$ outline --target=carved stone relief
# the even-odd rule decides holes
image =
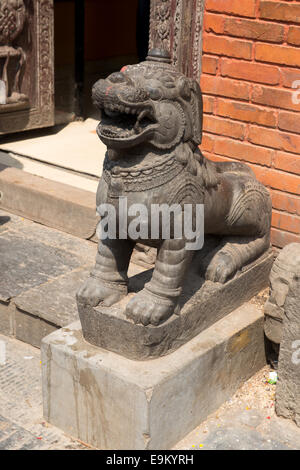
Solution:
[[[53,40],[53,0],[42,0],[37,2],[33,0],[1,0],[0,9],[0,134],[20,131],[28,129],[53,125],[54,121],[54,103],[53,98],[54,92],[53,85],[54,81]]]
[[[28,100],[27,96],[21,93],[21,86],[24,68],[26,67],[26,55],[24,49],[18,45],[18,39],[23,31],[26,21],[27,12],[23,0],[4,0],[0,6],[0,49],[1,69],[2,92],[0,96],[0,104],[4,105],[12,103],[23,102]]]
[[[171,53],[172,60],[172,64],[176,66],[179,70],[187,76],[193,78],[198,81],[200,77],[201,71],[202,37],[202,28],[204,5],[204,0],[151,0],[150,29],[150,49],[156,48],[160,49],[164,49]]]

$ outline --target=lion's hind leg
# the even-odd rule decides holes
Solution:
[[[244,266],[250,263],[267,251],[270,246],[270,235],[271,215],[272,207],[269,193],[263,185],[253,178],[249,178],[241,182],[235,189],[235,196],[228,215],[226,219],[227,227],[227,233],[222,242],[219,248],[207,263],[206,278],[215,282],[224,282]]]
[[[255,260],[269,248],[270,244],[270,238],[267,233],[265,236],[257,238],[251,237],[224,237],[224,238],[219,250],[213,255],[208,264],[205,275],[206,279],[216,282],[224,283],[225,282],[244,266]]]

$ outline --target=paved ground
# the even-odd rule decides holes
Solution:
[[[43,449],[87,449],[83,445],[69,437],[65,436],[63,432],[48,424],[43,420],[42,406],[40,350],[15,339],[0,335],[0,342],[4,342],[6,351],[4,362],[2,353],[0,359],[0,450]],[[1,365],[1,361],[6,363]]]
[[[276,417],[274,410],[274,400],[275,386],[267,383],[270,367],[266,367],[240,388],[234,397],[178,444],[174,449],[181,450],[220,450],[225,449],[242,450],[246,449],[253,450],[264,449],[277,450],[300,449],[300,429],[292,422]],[[42,413],[42,402],[40,353],[38,349],[12,338],[0,335],[0,340],[6,344],[6,365],[0,365],[0,449],[50,449],[89,449],[85,445],[67,436],[61,431],[43,420]]]
[[[94,262],[96,248],[94,244],[0,211],[0,270],[1,274],[0,291],[0,322],[11,314],[16,306],[15,334],[20,339],[33,341],[32,335],[36,324],[27,322],[40,319],[46,325],[60,325],[73,321],[77,311],[75,303],[75,292],[81,283],[88,269]],[[44,422],[42,415],[41,369],[39,349],[7,336],[0,335],[0,449],[88,449],[85,445],[67,436],[60,430]],[[267,366],[242,387],[231,400],[224,405],[177,445],[175,449],[300,449],[300,429],[293,423],[277,417],[274,412],[274,400],[275,386],[267,383],[270,370]]]

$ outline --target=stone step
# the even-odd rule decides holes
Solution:
[[[0,162],[0,209],[20,216],[48,227],[53,228],[74,236],[97,243],[96,228],[99,218],[96,214],[96,193],[28,173],[20,169],[11,167],[4,165]],[[157,250],[138,244],[133,254],[134,263],[146,267],[153,267]]]
[[[66,325],[77,318],[77,310],[75,300],[76,291],[84,280],[94,262],[97,247],[94,243],[72,236],[5,212],[0,210],[0,269],[1,273],[0,292],[0,332],[7,335],[11,335],[34,346],[39,347],[43,337],[56,329]]]
[[[55,330],[78,320],[78,314],[75,296],[77,291],[84,282],[95,262],[97,248],[96,244],[39,224],[0,210],[0,270],[1,274],[0,291],[0,333],[12,336],[33,346],[40,347],[42,338]],[[146,269],[131,262],[130,275],[138,274]]]
[[[0,208],[55,229],[65,232],[84,239],[92,239],[95,235],[97,221],[96,210],[96,200],[95,193],[88,191],[66,184],[54,181],[28,173],[20,169],[7,166],[0,164]]]

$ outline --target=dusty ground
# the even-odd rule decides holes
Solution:
[[[204,422],[173,448],[176,449],[219,450],[225,449],[244,450],[277,450],[300,449],[300,429],[292,422],[276,416],[275,411],[275,395],[276,385],[268,384],[269,374],[273,370],[270,366],[266,366],[242,386],[230,400],[224,404]]]
[[[276,386],[268,383],[270,367],[266,366],[240,388],[235,395],[204,422],[177,445],[174,449],[182,450],[187,449],[196,450],[217,449],[300,449],[300,429],[292,422],[276,417],[274,409],[274,396]],[[45,422],[42,411],[41,371],[40,350],[17,340],[0,335],[0,341],[5,342],[6,356],[5,365],[0,365],[0,449],[47,449],[82,450],[91,448],[66,435],[60,430]]]

